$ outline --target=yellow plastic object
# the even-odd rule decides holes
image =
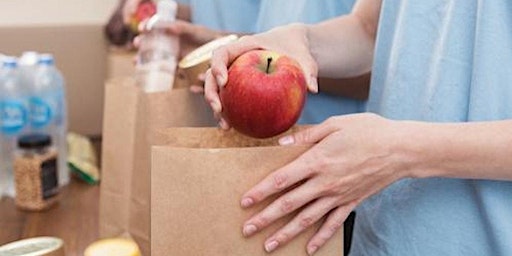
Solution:
[[[68,165],[70,169],[77,177],[91,185],[98,184],[100,177],[100,172],[98,166],[98,161],[96,157],[96,153],[92,144],[87,137],[72,133],[69,133],[67,137],[68,147]]]
[[[132,240],[124,238],[113,238],[111,239],[105,239],[97,241],[91,244],[85,251],[84,256],[141,256],[140,251],[136,243]]]
[[[64,256],[63,240],[53,237],[37,237],[35,238],[31,238],[18,241],[7,244],[0,247],[0,255],[5,256]]]

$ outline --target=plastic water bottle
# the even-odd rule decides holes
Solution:
[[[4,135],[0,134],[0,199],[1,199],[5,192],[7,188],[7,170],[6,170],[4,165],[5,165],[3,149],[2,145],[3,141],[2,140],[3,136]],[[6,56],[1,53],[0,54],[0,75],[3,67],[4,59]],[[0,118],[0,128],[2,124],[1,119]],[[2,79],[0,76],[0,84]]]
[[[67,143],[66,139],[67,131],[67,111],[64,80],[59,70],[56,68],[53,56],[49,54],[40,54],[37,66],[33,75],[33,82],[30,90],[31,94],[30,101],[30,128],[32,132],[41,133],[50,135],[58,151],[58,171],[59,185],[65,185],[69,183],[70,177],[67,162]]]
[[[1,149],[0,164],[4,177],[4,187],[5,185],[4,193],[10,196],[14,196],[14,181],[12,165],[14,153],[16,146],[16,139],[27,129],[29,116],[28,90],[21,81],[16,58],[8,57],[3,59],[2,69],[0,72],[0,147]]]
[[[171,90],[174,80],[177,63],[177,58],[179,51],[179,38],[170,34],[166,33],[163,27],[167,24],[174,22],[176,18],[177,8],[177,3],[172,0],[160,0],[157,4],[157,9],[156,14],[149,19],[146,24],[146,28],[147,32],[142,36],[141,42],[138,53],[136,77],[138,85],[147,93]]]
[[[18,60],[18,64],[19,72],[21,77],[22,83],[24,83],[26,88],[33,88],[35,70],[37,67],[38,62],[39,58],[39,53],[38,53],[34,51],[24,51]]]

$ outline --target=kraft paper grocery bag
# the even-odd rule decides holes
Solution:
[[[202,95],[193,94],[186,88],[175,89],[167,92],[151,93],[144,93],[130,77],[110,80],[106,85],[102,154],[102,175],[100,209],[100,235],[105,238],[127,233],[138,243],[144,255],[150,255],[150,146],[159,145],[163,143],[157,139],[155,131],[166,127],[197,126],[216,126],[209,107],[205,102]]]
[[[232,131],[222,131],[216,128],[170,128],[161,133],[163,145],[152,147],[151,196],[151,235],[152,252],[154,256],[175,255],[241,256],[245,255],[258,256],[268,255],[263,249],[263,240],[292,218],[285,218],[251,238],[244,238],[241,231],[243,222],[258,210],[271,201],[267,201],[255,209],[241,209],[239,201],[244,193],[269,173],[291,161],[307,150],[308,146],[276,146],[276,139],[262,140],[249,139]],[[306,255],[306,243],[318,228],[318,224],[270,255],[295,256]],[[343,255],[342,231],[338,231],[335,235],[316,255],[323,256],[334,255],[338,256]]]

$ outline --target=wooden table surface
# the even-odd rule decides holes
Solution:
[[[62,197],[60,203],[47,211],[38,213],[21,211],[17,209],[12,198],[4,198],[0,200],[0,245],[21,239],[39,236],[51,236],[58,237],[64,240],[66,253],[67,256],[81,256],[88,245],[98,239],[98,216],[99,186],[91,186],[79,181],[73,180],[70,185],[64,187],[61,193]]]
[[[100,188],[98,185],[94,186],[89,185],[76,179],[72,179],[71,183],[61,190],[61,199],[59,203],[47,211],[38,213],[22,211],[17,209],[12,198],[5,198],[0,199],[0,245],[26,238],[41,236],[51,236],[58,237],[64,240],[66,256],[82,256],[86,247],[93,242],[98,239],[98,217]],[[96,140],[93,142],[98,154],[100,151],[100,141]]]

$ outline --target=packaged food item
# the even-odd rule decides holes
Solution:
[[[54,237],[35,237],[14,242],[1,246],[0,247],[0,255],[3,256],[65,256],[64,248],[64,244],[62,240],[58,238]]]
[[[52,141],[50,136],[45,134],[28,134],[20,137],[18,141],[18,150],[16,153],[14,164],[14,172],[16,192],[15,202],[18,207],[25,210],[38,211],[47,209],[59,201],[59,189],[57,163],[58,156],[57,151],[52,145]]]
[[[142,256],[137,245],[133,240],[125,238],[112,238],[110,239],[105,239],[97,241],[91,244],[85,251],[84,256],[105,256],[109,255],[122,256]]]
[[[92,144],[89,139],[83,136],[73,133],[69,133],[67,137],[67,142],[69,150],[68,153],[68,165],[73,174],[82,180],[89,184],[93,185],[98,184],[100,179],[100,175],[98,166],[98,162],[95,151]]]

